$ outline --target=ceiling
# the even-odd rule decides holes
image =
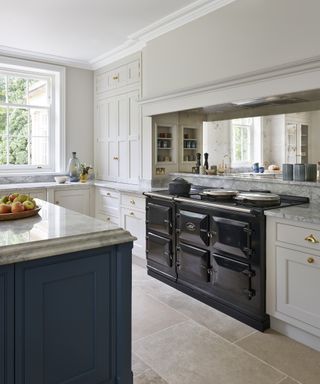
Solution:
[[[66,61],[88,67],[98,61],[112,56],[116,53],[138,43],[141,33],[153,31],[151,26],[160,27],[178,17],[183,16],[186,20],[186,14],[214,4],[216,8],[229,3],[234,0],[77,0],[11,0],[4,3],[1,9],[0,38],[0,54],[16,54],[20,56],[38,57],[55,59],[54,61]]]

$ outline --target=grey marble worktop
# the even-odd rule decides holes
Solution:
[[[41,209],[38,215],[31,217],[17,220],[7,221],[0,221],[0,265],[8,264],[69,253],[84,250],[125,243],[135,240],[129,233],[115,225],[101,221],[41,200],[36,200]]]
[[[311,203],[307,204],[283,208],[267,210],[265,211],[265,215],[269,217],[275,217],[292,221],[296,221],[320,225],[320,204],[316,203]]]
[[[112,182],[105,181],[101,180],[94,180],[86,183],[76,182],[68,182],[61,184],[54,182],[32,182],[20,183],[0,184],[0,195],[2,191],[11,191],[33,189],[61,189],[84,188],[88,188],[91,186],[101,187],[105,188],[112,189],[122,192],[127,192],[131,194],[141,195],[142,196],[144,192],[162,189],[168,189],[166,188],[153,188],[149,186]]]

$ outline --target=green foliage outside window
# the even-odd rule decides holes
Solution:
[[[24,108],[23,106],[27,104],[36,102],[37,98],[32,99],[31,88],[42,81],[34,79],[27,79],[19,77],[7,75],[0,75],[0,161],[0,165],[25,165],[32,164],[31,151],[30,152],[31,140],[31,114],[32,108]],[[43,80],[41,84],[46,84]],[[46,87],[44,92],[48,92]]]

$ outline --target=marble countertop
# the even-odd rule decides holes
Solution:
[[[130,242],[136,239],[130,233],[112,224],[101,221],[41,200],[37,200],[38,204],[41,208],[39,215],[23,219],[8,221],[0,221],[0,265],[9,264],[13,263],[58,255],[62,255],[67,253]]]
[[[277,209],[266,210],[265,213],[266,216],[274,217],[278,217],[278,218],[296,221],[309,223],[316,224],[320,225],[320,204],[314,203],[306,204],[295,206]]]
[[[44,188],[49,189],[65,189],[80,188],[88,188],[92,186],[107,188],[112,189],[123,192],[133,193],[141,196],[144,192],[164,189],[168,188],[161,188],[143,187],[139,185],[111,182],[100,180],[94,180],[86,183],[76,182],[68,182],[61,184],[54,182],[42,182],[24,183],[14,184],[16,183],[8,184],[0,184],[0,195],[2,191],[10,191],[32,189],[40,189]]]

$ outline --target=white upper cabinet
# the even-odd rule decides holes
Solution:
[[[95,77],[95,93],[98,95],[104,92],[110,91],[125,87],[134,84],[140,85],[141,76],[140,61],[138,58],[126,64],[116,67],[112,69],[97,73]]]
[[[95,166],[98,179],[138,184],[141,173],[141,118],[140,107],[138,103],[140,96],[140,60],[134,60],[126,64],[122,65],[112,71],[96,74],[96,93],[95,144]],[[106,80],[105,75],[110,79]]]

